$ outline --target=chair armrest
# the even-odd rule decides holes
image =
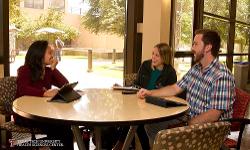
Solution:
[[[246,124],[250,124],[250,119],[246,118],[231,118],[223,120],[224,121],[234,122],[238,122],[242,124],[242,123],[246,125]]]
[[[3,117],[4,115],[4,122],[7,122],[11,120],[11,115],[6,112],[4,108],[0,106],[0,113]]]

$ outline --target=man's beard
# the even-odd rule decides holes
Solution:
[[[205,52],[204,47],[201,52],[202,53],[197,53],[195,57],[194,58],[194,62],[196,63],[200,62],[203,57],[204,57],[204,50]]]

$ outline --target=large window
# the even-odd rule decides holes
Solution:
[[[250,37],[249,39],[250,31],[250,27],[242,24],[236,23],[235,34],[234,51],[235,49],[234,53],[245,54],[247,54],[249,49],[249,43]]]
[[[174,66],[177,72],[177,79],[181,79],[184,74],[188,71],[191,66],[191,60],[190,53],[192,44],[192,40],[193,20],[193,5],[194,1],[192,0],[175,0],[177,1],[172,1],[173,7],[175,7],[175,14],[173,14],[173,15],[175,22],[173,22],[174,29],[173,27],[172,33],[174,37],[172,41],[172,47],[175,52]]]
[[[229,4],[230,4],[229,0],[220,0],[219,2],[216,0],[204,0],[204,11],[210,13],[220,16],[227,17],[227,19],[230,15],[229,10]]]
[[[203,28],[215,29],[220,33],[222,40],[221,51],[220,55],[224,56],[223,62],[227,62],[229,69],[233,70],[233,63],[240,61],[249,61],[248,54],[250,51],[249,47],[250,41],[249,43],[250,27],[250,0],[223,0],[218,3],[212,2],[216,0],[204,0],[204,11],[200,10],[203,14]]]
[[[52,8],[54,8],[58,10],[64,11],[65,9],[65,0],[50,0],[49,2],[49,6]]]
[[[178,51],[190,51],[191,47],[192,39],[192,24],[193,18],[192,20],[193,12],[193,0],[177,0],[176,3],[176,19],[175,17],[176,22],[175,35],[176,33],[175,40],[175,50]]]
[[[244,23],[250,24],[250,0],[238,0],[237,3],[236,7],[237,6],[236,10],[237,8],[236,19],[237,21],[246,22]]]
[[[183,59],[175,59],[175,70],[183,70],[182,66],[183,67],[188,67],[188,65],[179,65],[179,63],[192,63],[187,61],[179,61],[184,59],[185,58],[192,58],[190,51],[192,37],[194,30],[201,28],[212,29],[217,31],[220,35],[222,40],[219,59],[221,62],[227,65],[229,69],[233,70],[233,66],[234,62],[245,62],[250,61],[249,55],[250,51],[250,0],[221,0],[218,4],[218,0],[205,0],[201,1],[187,0],[176,0],[178,1],[171,0],[174,5],[175,13],[172,14],[175,20],[172,24],[174,27],[174,32],[172,38],[172,46],[176,52],[174,57],[183,58]],[[249,72],[249,78],[250,76],[250,70]]]
[[[221,50],[220,48],[221,53],[226,54],[227,52],[227,47],[228,35],[229,25],[228,21],[223,20],[215,18],[210,16],[205,16],[204,14],[203,23],[203,28],[207,28],[215,30],[220,34],[221,38]]]
[[[44,7],[44,0],[24,0],[24,7],[29,8],[43,9]]]

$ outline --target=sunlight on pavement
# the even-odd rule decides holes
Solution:
[[[87,59],[68,59],[62,58],[62,61],[58,63],[57,69],[59,69],[62,73],[69,81],[69,82],[73,82],[77,81],[79,82],[76,88],[76,89],[93,88],[110,88],[114,83],[123,84],[123,64],[121,59],[119,63],[118,61],[117,63],[122,66],[118,66],[116,70],[110,69],[106,67],[110,65],[112,69],[112,64],[111,60],[94,60],[93,65],[93,72],[87,72]],[[24,58],[17,58],[14,62],[10,64],[10,75],[12,76],[16,76],[17,74],[17,70],[20,66],[24,64]],[[101,69],[100,70],[100,66],[105,66]],[[94,67],[97,66],[96,68]]]

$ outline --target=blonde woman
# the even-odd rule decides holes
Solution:
[[[165,43],[160,43],[156,45],[155,45],[152,51],[152,54],[151,59],[144,61],[140,67],[140,68],[137,74],[137,78],[134,82],[134,85],[143,88],[150,90],[154,89],[158,89],[167,85],[170,85],[176,83],[177,79],[176,71],[175,70],[172,65],[171,65],[173,61],[171,48]],[[149,150],[150,148],[147,135],[142,124],[137,129],[137,134],[142,144],[142,149],[145,150]],[[126,137],[129,127],[120,127],[119,129],[120,135],[118,141],[115,146],[113,150],[118,150],[122,147]]]

